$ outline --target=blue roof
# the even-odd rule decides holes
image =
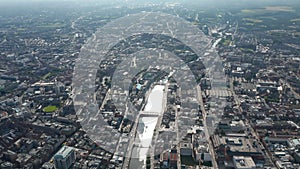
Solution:
[[[141,90],[142,86],[141,84],[137,84],[137,85],[136,89]]]

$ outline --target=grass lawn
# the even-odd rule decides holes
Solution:
[[[44,80],[48,78],[53,74],[50,72],[46,74],[41,78],[44,79]]]
[[[47,113],[53,112],[57,110],[58,108],[55,106],[48,106],[44,108],[43,107],[43,111]]]

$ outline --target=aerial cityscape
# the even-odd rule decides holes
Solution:
[[[166,0],[110,0],[2,0],[0,7],[0,169],[300,169],[300,0]]]

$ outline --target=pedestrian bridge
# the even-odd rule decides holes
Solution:
[[[149,116],[147,117],[152,116],[159,116],[163,114],[161,113],[155,112],[145,111],[141,111],[140,113],[139,111],[139,116],[144,116],[142,117]]]

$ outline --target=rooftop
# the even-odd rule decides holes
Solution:
[[[64,146],[55,154],[54,158],[65,158],[73,151],[75,150],[71,147],[65,146]]]
[[[234,156],[233,158],[234,164],[237,169],[256,168],[256,166],[252,158],[251,157],[239,156]]]

